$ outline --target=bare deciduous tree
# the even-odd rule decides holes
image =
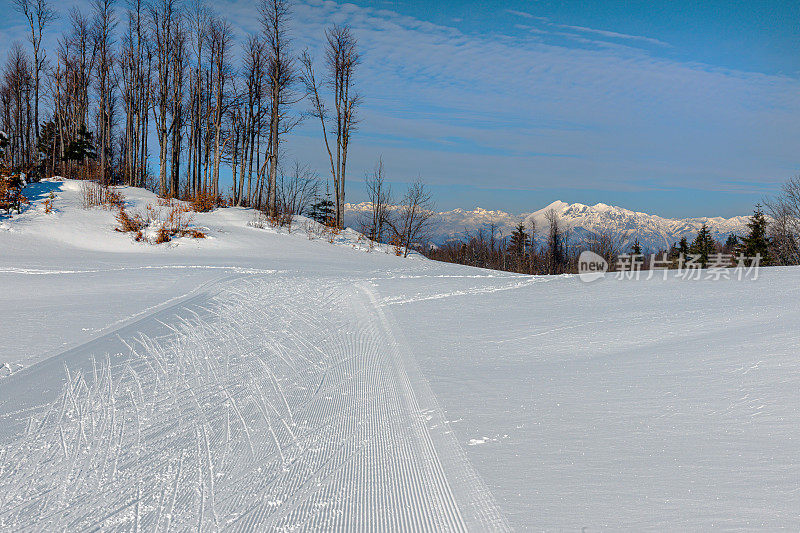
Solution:
[[[784,184],[780,193],[776,197],[764,201],[771,218],[769,225],[770,238],[775,257],[779,264],[800,264],[800,175],[791,178]]]
[[[361,221],[361,231],[372,240],[378,242],[382,242],[385,237],[385,233],[388,214],[388,209],[391,202],[391,190],[389,185],[385,180],[385,175],[383,162],[381,158],[371,175],[365,176],[365,183],[368,201],[370,204],[370,208],[369,212],[365,213]]]
[[[113,103],[113,89],[112,70],[114,62],[114,43],[111,33],[116,25],[116,21],[113,10],[114,0],[95,0],[93,6],[95,17],[93,32],[94,47],[97,55],[96,63],[99,101],[98,118],[98,147],[100,162],[99,170],[101,182],[106,183],[107,158],[111,144],[112,109]]]
[[[39,135],[39,111],[40,89],[40,75],[45,65],[46,54],[41,48],[42,36],[45,26],[57,18],[56,12],[52,9],[47,0],[13,0],[15,7],[27,20],[30,30],[29,39],[33,49],[34,116],[34,126],[35,138],[38,143]]]
[[[586,245],[587,249],[599,255],[605,259],[609,266],[614,266],[617,256],[623,251],[623,240],[620,235],[616,235],[610,232],[599,232],[590,236],[587,240]]]
[[[314,198],[318,196],[319,188],[319,181],[317,176],[308,165],[295,161],[291,173],[287,175],[282,175],[278,186],[281,211],[285,213],[300,215],[306,214]]]
[[[288,25],[290,12],[288,0],[262,0],[260,6],[261,20],[268,53],[267,76],[268,90],[270,102],[270,118],[266,161],[269,165],[269,175],[267,205],[271,216],[277,216],[277,184],[278,162],[281,135],[294,125],[291,121],[287,121],[287,107],[292,102],[291,87],[295,80],[295,66],[289,50]]]
[[[228,55],[232,38],[232,29],[227,22],[219,18],[212,18],[209,28],[209,33],[211,73],[214,101],[212,118],[213,134],[213,150],[214,154],[212,180],[211,187],[212,193],[216,198],[219,194],[219,173],[222,153],[225,149],[222,138],[222,121],[227,105],[227,88],[230,77],[230,68]]]
[[[395,217],[387,218],[386,222],[394,236],[393,241],[396,246],[403,250],[403,256],[407,257],[412,247],[416,245],[418,249],[423,249],[428,242],[435,223],[435,207],[430,194],[427,188],[420,179],[411,184],[402,201],[399,209]]]
[[[357,125],[356,111],[361,99],[355,89],[355,71],[360,62],[356,39],[348,26],[335,25],[326,31],[326,74],[324,82],[333,93],[333,105],[335,116],[329,117],[329,112],[324,103],[320,94],[322,83],[317,81],[314,72],[313,61],[308,52],[304,52],[301,59],[303,66],[302,79],[312,102],[312,116],[320,119],[323,132],[323,138],[330,162],[332,179],[334,183],[336,226],[342,228],[344,219],[345,198],[346,165],[350,138]],[[335,150],[331,149],[327,134],[329,126],[335,137]],[[329,118],[334,123],[328,126]]]

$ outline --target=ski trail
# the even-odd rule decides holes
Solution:
[[[21,414],[0,414],[16,422],[18,429],[0,449],[0,530],[314,530],[337,531],[398,530],[433,531],[506,530],[507,524],[444,421],[441,411],[386,309],[369,286],[322,278],[305,279],[257,275],[226,281],[202,304],[202,314],[180,306],[170,320],[163,313],[137,321],[135,330],[119,330],[119,340],[129,354],[97,353],[98,344],[86,344],[85,361],[66,366],[64,386],[53,400]],[[7,379],[34,383],[44,375],[34,370]]]
[[[371,302],[373,313],[378,318],[394,348],[396,363],[403,378],[409,402],[413,402],[413,407],[419,414],[419,421],[424,426],[419,429],[419,434],[424,440],[432,461],[436,461],[446,473],[449,481],[447,488],[453,498],[458,501],[462,510],[463,518],[470,530],[483,531],[510,531],[510,526],[500,511],[493,496],[467,458],[465,453],[455,437],[427,381],[421,373],[417,364],[401,333],[396,329],[389,309],[382,305],[371,284],[366,283],[359,286]]]

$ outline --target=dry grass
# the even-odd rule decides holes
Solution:
[[[285,228],[290,234],[292,230],[293,216],[292,212],[282,211],[275,216],[268,215],[266,212],[259,210],[254,210],[252,218],[248,223],[249,226],[261,229],[268,227],[274,229]]]
[[[89,181],[86,181],[81,184],[81,192],[82,208],[87,209],[95,207],[103,207],[107,209],[120,208],[124,207],[124,198],[122,194],[108,186],[104,186],[98,183]]]

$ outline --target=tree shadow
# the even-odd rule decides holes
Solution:
[[[23,189],[23,193],[30,202],[33,203],[37,201],[43,200],[53,193],[60,191],[63,183],[59,182],[54,182],[47,181],[43,182],[38,182],[29,184]]]
[[[55,193],[61,190],[63,183],[59,182],[37,182],[29,184],[23,189],[22,194],[28,199],[29,203],[28,205],[23,205],[20,213],[23,213],[29,209],[35,202],[45,200],[51,193]],[[0,209],[0,219],[11,218],[11,214]]]

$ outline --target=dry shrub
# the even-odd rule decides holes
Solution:
[[[327,239],[329,243],[334,244],[336,237],[340,234],[340,229],[335,226],[324,226],[324,230],[327,235]]]
[[[82,208],[87,209],[100,206],[108,209],[115,208],[121,208],[124,204],[124,198],[122,194],[117,191],[96,182],[86,181],[81,184],[81,190]]]
[[[141,230],[144,228],[144,223],[138,215],[131,217],[123,207],[120,207],[116,217],[119,227],[115,230],[124,233],[133,232],[137,232],[137,240],[141,239],[142,234]]]
[[[168,242],[172,239],[168,228],[162,226],[158,231],[156,235],[155,244],[160,244]]]
[[[290,232],[291,232],[293,220],[293,212],[289,209],[283,206],[279,206],[277,212],[273,215],[268,215],[268,221],[271,227],[276,228],[285,227]]]
[[[125,211],[124,207],[120,207],[117,216],[119,227],[118,232],[135,232],[135,241],[156,244],[169,242],[174,237],[188,236],[194,238],[206,238],[205,233],[190,227],[192,222],[191,209],[188,205],[168,198],[159,198],[155,205],[151,203],[145,206],[145,216],[136,215],[131,216]],[[149,226],[157,229],[154,237],[148,239],[143,230]]]
[[[0,176],[0,208],[9,213],[15,210],[19,212],[22,205],[28,205],[29,201],[22,193],[24,184],[21,178],[17,173],[9,176]]]
[[[212,193],[198,193],[190,199],[191,209],[196,212],[208,212],[213,210],[219,203],[219,199]]]
[[[102,205],[104,197],[104,189],[100,184],[93,182],[87,182],[89,181],[81,183],[81,192],[82,208],[87,209]]]
[[[268,227],[276,229],[285,227],[290,234],[292,229],[293,215],[290,211],[279,211],[275,216],[269,215],[265,212],[260,210],[254,210],[252,218],[248,223],[249,226],[261,229]]]
[[[314,240],[321,237],[324,231],[324,226],[311,219],[306,219],[304,223],[303,228],[309,240]]]
[[[259,210],[253,210],[252,217],[250,221],[248,222],[248,226],[253,227],[259,229],[264,229],[268,224],[268,218],[264,212]]]
[[[395,234],[390,241],[390,245],[394,248],[395,255],[400,256],[404,255],[404,246],[402,237],[398,234]]]
[[[124,207],[124,198],[122,194],[115,190],[106,187],[107,192],[106,199],[104,206],[108,209],[115,207],[120,208],[120,209]]]
[[[189,213],[190,207],[184,204],[177,202],[173,202],[169,207],[165,223],[165,226],[168,228],[172,235],[182,235],[186,234],[193,219],[192,215]]]

